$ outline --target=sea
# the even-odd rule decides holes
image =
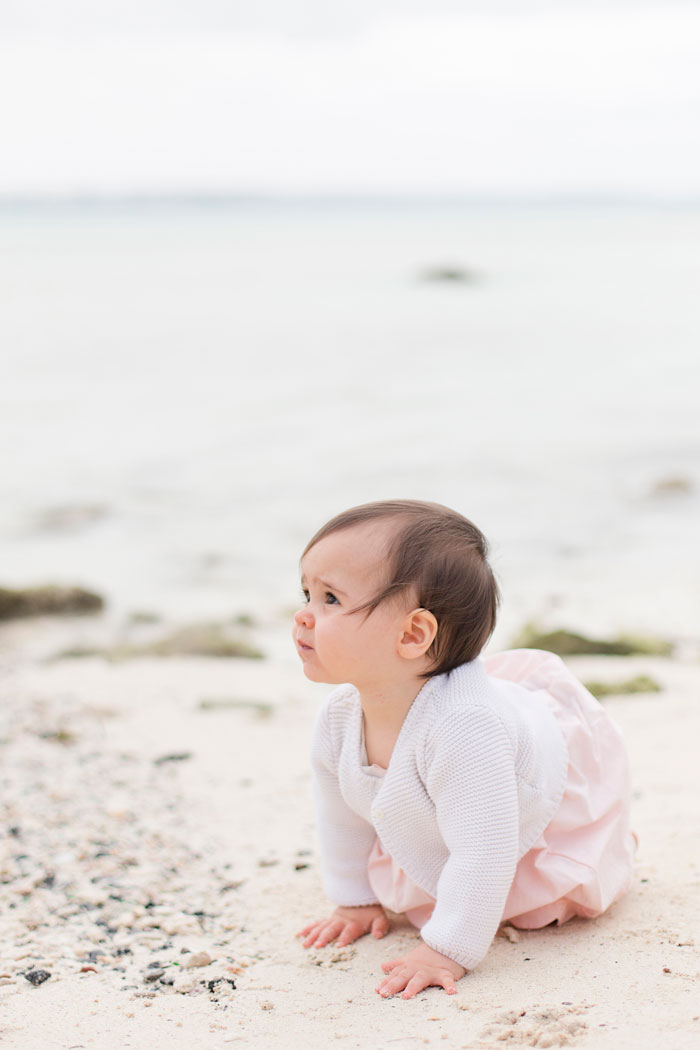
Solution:
[[[526,622],[599,634],[643,631],[681,640],[700,637],[700,205],[656,202],[272,200],[240,199],[20,201],[0,205],[0,587],[79,583],[104,594],[115,617],[148,612],[183,621],[242,616],[281,622],[298,601],[298,558],[307,539],[326,518],[356,503],[391,497],[429,499],[457,508],[486,532],[504,598],[498,641],[506,645]]]

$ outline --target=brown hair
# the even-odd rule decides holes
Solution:
[[[499,589],[487,559],[488,545],[484,535],[473,523],[455,511],[439,504],[412,500],[388,500],[356,506],[336,516],[319,529],[306,546],[304,555],[323,538],[335,532],[375,521],[396,518],[397,526],[387,553],[387,582],[381,591],[357,611],[367,610],[368,616],[384,601],[413,588],[419,606],[433,613],[438,623],[437,635],[427,654],[433,663],[425,677],[445,673],[477,657],[493,632],[500,596]]]

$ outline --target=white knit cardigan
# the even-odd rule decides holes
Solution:
[[[530,849],[554,815],[563,794],[568,762],[566,745],[545,693],[487,676],[479,659],[426,681],[407,714],[383,778],[368,773],[358,690],[346,684],[329,695],[316,720],[311,753],[325,891],[339,905],[358,906],[377,902],[367,875],[368,858],[376,837],[413,882],[436,899],[435,910],[420,932],[426,944],[471,970],[484,957],[498,927],[518,860]]]

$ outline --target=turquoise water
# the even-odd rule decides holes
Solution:
[[[700,623],[700,561],[696,552],[700,505],[700,314],[696,302],[700,209],[635,207],[218,205],[4,207],[0,212],[0,488],[1,584],[27,584],[54,578],[103,588],[117,609],[156,608],[181,616],[243,611],[268,613],[296,602],[296,560],[306,538],[325,517],[355,502],[398,495],[439,500],[459,508],[487,531],[505,593],[504,630],[532,616],[604,631],[619,626],[691,635]],[[464,268],[472,279],[463,282],[426,281],[426,270],[447,266]],[[654,496],[657,485],[672,477],[680,483]]]

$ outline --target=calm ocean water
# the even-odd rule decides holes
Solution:
[[[601,631],[623,626],[691,637],[700,628],[700,349],[700,313],[697,302],[700,209],[639,207],[163,205],[28,207],[0,209],[0,540],[0,585],[79,581],[105,591],[116,610],[155,609],[181,618],[249,611],[265,616],[297,602],[297,557],[308,535],[329,515],[356,502],[398,495],[434,499],[454,506],[474,519],[489,536],[505,595],[502,635],[529,617]],[[474,278],[464,283],[425,280],[427,269],[464,267]]]

